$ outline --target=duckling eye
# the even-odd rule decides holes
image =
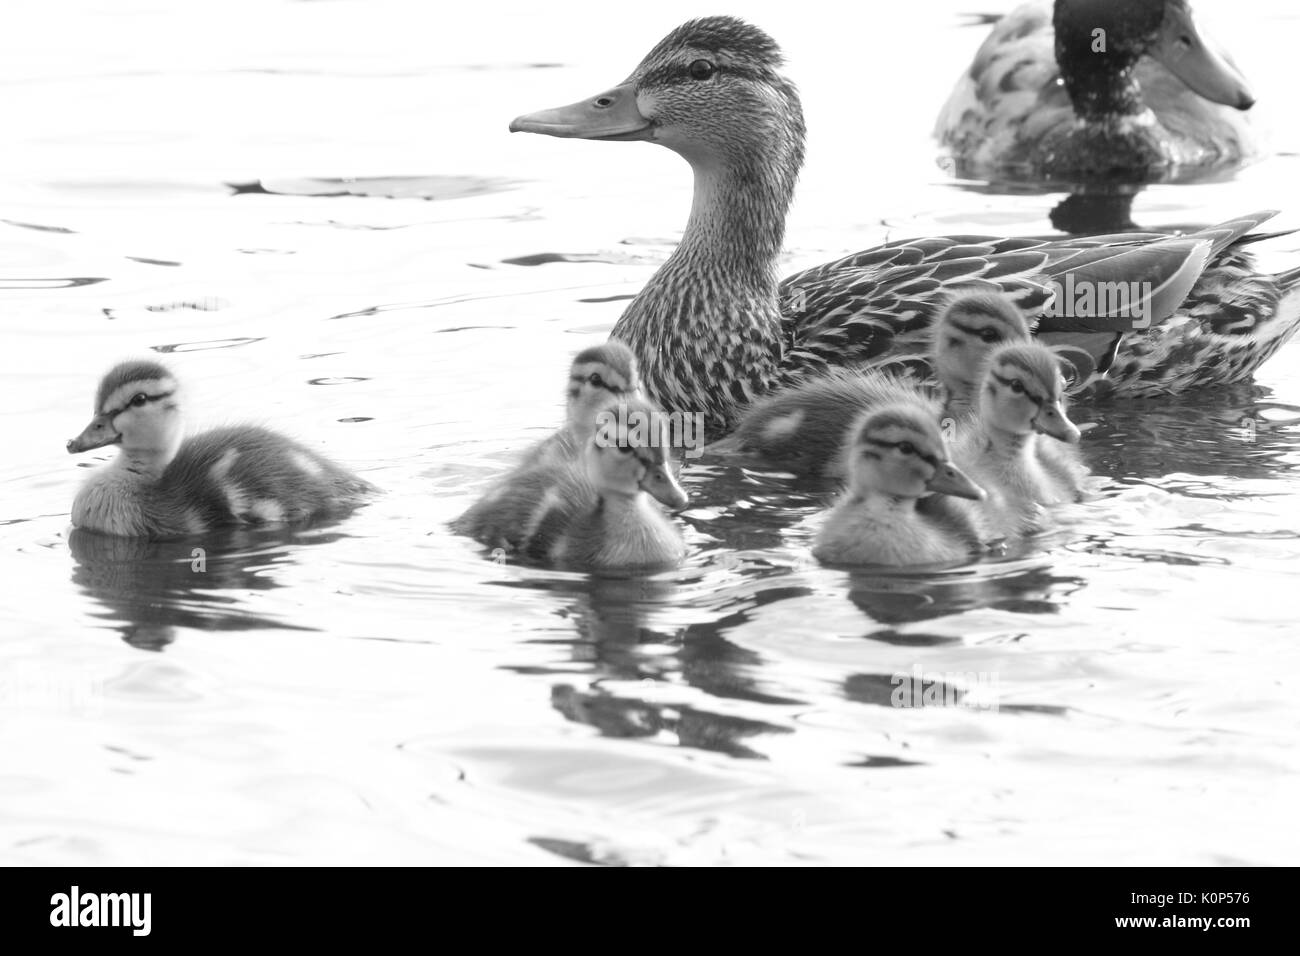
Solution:
[[[917,450],[911,442],[907,441],[901,441],[896,446],[897,450],[904,455],[913,455],[917,453]]]
[[[699,59],[694,61],[689,65],[688,70],[689,74],[693,79],[701,81],[711,78],[717,71],[717,67],[711,62],[705,59]]]
[[[599,373],[593,373],[589,376],[588,381],[593,387],[600,388],[604,388],[605,384],[603,379]]]
[[[135,407],[140,407],[145,405],[148,401],[148,396],[144,393],[138,393],[130,399],[129,405]]]
[[[1011,391],[1016,394],[1024,394],[1025,389],[1021,381],[1017,380],[1013,380],[1010,384]]]
[[[994,343],[1000,340],[1000,336],[996,329],[991,327],[987,327],[980,330],[978,334],[981,340],[985,343]]]

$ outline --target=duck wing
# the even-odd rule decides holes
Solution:
[[[1027,314],[1041,316],[1036,331],[1070,336],[1068,357],[1075,366],[1075,380],[1083,383],[1108,368],[1121,334],[1156,326],[1177,315],[1201,277],[1241,243],[1252,241],[1250,231],[1276,213],[1266,210],[1183,235],[1142,233],[1059,239],[967,235],[894,241],[787,277],[780,285],[786,348],[782,371],[791,382],[836,366],[886,366],[925,369],[929,325],[950,294],[981,288],[1006,294]],[[1082,299],[1091,289],[1091,301]]]

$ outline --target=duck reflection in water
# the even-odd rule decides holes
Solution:
[[[294,560],[283,536],[264,531],[238,530],[174,540],[117,537],[73,528],[68,541],[75,562],[71,581],[103,608],[102,617],[113,622],[125,642],[139,649],[159,651],[175,640],[177,627],[209,631],[247,630],[265,628],[312,630],[248,611],[242,598],[247,591],[266,591],[279,586],[266,569]],[[294,538],[295,545],[307,539],[320,544],[343,536],[318,532]]]
[[[671,700],[674,687],[692,688],[683,695],[693,699],[720,698],[782,705],[802,703],[763,690],[762,657],[725,639],[725,630],[744,622],[749,613],[690,606],[693,595],[677,577],[603,574],[579,579],[552,579],[527,583],[563,594],[563,614],[573,625],[575,633],[568,643],[569,660],[539,670],[565,674],[569,679],[552,685],[552,706],[569,720],[593,726],[606,737],[655,737],[665,733],[675,735],[681,746],[724,753],[737,758],[766,759],[761,750],[745,742],[773,733],[791,733],[790,728],[768,722],[713,712]],[[519,667],[520,672],[539,673],[538,666]],[[585,685],[573,679],[583,675]]]

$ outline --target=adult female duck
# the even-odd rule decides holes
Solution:
[[[611,334],[636,352],[647,396],[667,412],[704,413],[709,437],[727,432],[745,406],[770,390],[833,366],[861,366],[899,358],[925,363],[931,317],[953,289],[979,287],[1008,294],[1030,316],[1049,309],[1036,331],[1069,334],[1069,356],[1085,379],[1110,369],[1111,386],[1121,394],[1148,394],[1243,380],[1292,333],[1300,316],[1300,269],[1279,277],[1255,275],[1239,246],[1268,213],[1251,216],[1185,236],[1126,235],[1059,241],[962,236],[893,242],[793,276],[778,286],[773,270],[804,149],[804,119],[795,87],[777,71],[783,60],[776,43],[760,30],[732,17],[713,17],[689,22],[667,35],[620,86],[571,106],[520,116],[511,130],[590,139],[655,142],[679,152],[695,169],[695,191],[690,220],[676,250],[629,305]],[[1057,295],[1057,289],[1096,289],[1113,281],[1133,295],[1102,308]]]
[[[1198,31],[1185,0],[1035,0],[1002,17],[956,85],[936,124],[936,136],[953,157],[957,176],[1074,183],[1167,181],[1239,165],[1259,152],[1254,133],[1244,114],[1255,102],[1242,75]]]

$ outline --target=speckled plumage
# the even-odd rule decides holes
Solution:
[[[961,236],[896,241],[796,274],[777,284],[772,276],[803,151],[804,120],[795,87],[779,73],[781,58],[771,37],[731,17],[713,17],[685,23],[661,42],[620,89],[623,107],[642,125],[610,137],[598,122],[584,133],[582,110],[547,111],[518,118],[511,128],[553,135],[648,140],[673,148],[691,163],[696,179],[692,210],[681,244],[620,317],[611,336],[632,346],[641,364],[647,396],[667,412],[704,413],[710,440],[731,431],[745,407],[774,388],[793,384],[833,367],[910,366],[925,370],[929,325],[952,288],[974,286],[1009,295],[1028,316],[1040,313],[1053,302],[1053,282],[1149,282],[1157,291],[1148,329],[1135,328],[1131,316],[1053,317],[1039,326],[1075,366],[1075,384],[1096,387],[1109,366],[1119,371],[1104,388],[1118,395],[1177,392],[1191,386],[1241,380],[1296,331],[1300,308],[1288,295],[1296,286],[1295,276],[1254,276],[1255,292],[1225,302],[1218,292],[1245,257],[1239,246],[1271,213],[1252,214],[1183,237],[1137,234],[1058,240]],[[1220,307],[1243,322],[1234,339],[1200,334]],[[711,66],[697,79],[689,72],[698,59]],[[1215,371],[1220,354],[1232,357],[1221,374]]]
[[[894,367],[902,374],[888,374],[880,369],[847,369],[834,367],[761,399],[744,413],[732,435],[714,446],[714,451],[738,451],[799,475],[845,476],[844,448],[847,430],[865,410],[915,395],[917,389],[930,385],[919,381],[905,364]],[[942,405],[936,400],[933,405],[934,417],[951,416],[955,419],[966,416],[984,355],[998,342],[1027,339],[1031,333],[1024,317],[1009,298],[993,291],[955,291],[928,330],[927,357],[934,369]]]

